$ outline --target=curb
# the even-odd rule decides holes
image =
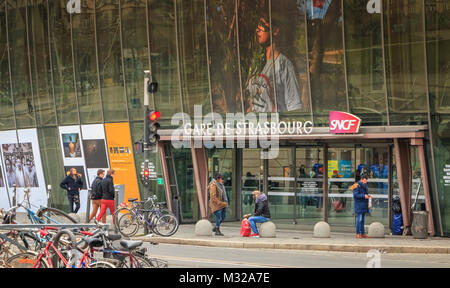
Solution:
[[[136,240],[141,240],[145,242],[161,243],[166,244],[188,245],[212,247],[235,248],[260,249],[272,249],[295,250],[325,251],[338,252],[348,252],[365,253],[372,249],[380,250],[387,253],[401,253],[424,254],[450,254],[450,248],[448,247],[403,246],[395,245],[376,244],[366,245],[340,244],[328,244],[306,243],[281,243],[261,242],[239,241],[228,241],[204,239],[191,239],[164,237],[154,237],[150,238],[144,237],[137,237]]]

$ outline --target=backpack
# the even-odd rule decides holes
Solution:
[[[240,235],[243,237],[249,237],[251,233],[251,226],[248,219],[246,218],[245,218],[242,220],[241,229]]]
[[[90,195],[89,195],[91,200],[100,199],[102,198],[102,193],[101,180],[97,178],[96,178],[92,184],[91,187]]]

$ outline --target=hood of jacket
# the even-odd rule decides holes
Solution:
[[[258,196],[255,202],[256,203],[263,202],[267,200],[267,196],[266,195],[262,193],[262,194]]]

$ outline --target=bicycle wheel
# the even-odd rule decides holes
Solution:
[[[71,217],[71,216],[64,212],[58,209],[54,208],[46,207],[47,208],[42,208],[37,212],[36,216],[40,218],[43,222],[44,223],[64,224],[69,223],[77,223],[77,221]]]
[[[117,268],[153,268],[153,267],[149,261],[144,257],[133,253],[133,255],[129,257],[127,257],[122,261],[121,262],[119,267]],[[131,257],[133,257],[134,258],[132,262],[130,258]]]
[[[123,215],[133,213],[133,212],[130,208],[126,207],[122,207],[124,208],[120,208],[114,211],[114,216],[113,214],[114,219],[114,223],[116,230],[119,230],[118,221],[119,223],[119,218]]]
[[[103,261],[97,261],[92,263],[91,263],[86,267],[89,268],[115,268],[117,267],[113,264],[109,262]]]
[[[33,268],[34,265],[37,259],[38,255],[37,253],[27,252],[23,252],[25,253],[20,253],[13,256],[7,259],[6,264],[7,266],[11,268]],[[35,268],[48,268],[48,264],[45,260],[41,259]]]
[[[178,229],[178,222],[176,217],[172,215],[168,214],[164,214],[166,215],[162,215],[157,219],[155,228],[157,233],[162,236],[167,237],[172,235],[175,234]]]
[[[117,223],[119,232],[125,237],[131,237],[135,235],[138,232],[139,228],[139,220],[135,214],[131,212],[132,213],[122,215]]]
[[[54,236],[52,240],[54,244],[55,248],[52,248],[52,250],[56,249],[60,251],[62,255],[66,258],[69,253],[68,252],[78,246],[77,245],[76,240],[74,234],[70,230],[64,229],[60,231]],[[51,251],[53,255],[51,260],[53,264],[53,267],[58,268],[62,268],[66,267],[62,259],[57,255],[56,251]],[[65,259],[69,262],[72,259]]]
[[[36,251],[40,251],[42,247],[43,248],[44,248],[44,244],[41,242],[40,238],[35,235],[32,233],[27,232],[25,233],[20,233],[18,238],[18,242],[23,244],[27,249],[27,250]]]
[[[147,262],[149,262],[153,268],[168,268],[168,262],[164,260],[156,258],[146,258]]]

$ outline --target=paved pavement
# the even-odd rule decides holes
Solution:
[[[284,226],[282,230],[278,228],[276,238],[248,238],[240,236],[240,228],[239,223],[224,223],[221,227],[221,232],[226,236],[214,236],[212,232],[210,236],[195,236],[195,224],[180,225],[179,229],[176,234],[170,237],[151,236],[140,234],[133,238],[149,242],[164,243],[169,244],[239,248],[311,250],[318,251],[351,252],[366,253],[370,250],[374,249],[388,253],[420,253],[443,254],[450,254],[450,238],[435,237],[431,237],[427,239],[415,239],[411,236],[397,236],[387,235],[383,238],[356,239],[354,233],[347,232],[332,232],[330,238],[314,238],[312,230],[297,230],[289,229]]]

